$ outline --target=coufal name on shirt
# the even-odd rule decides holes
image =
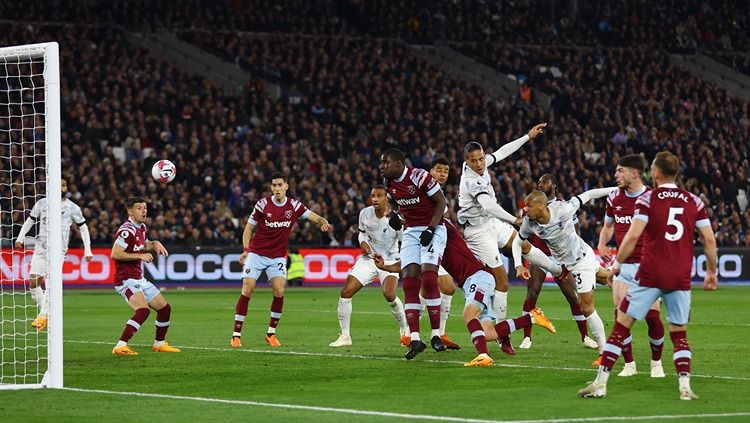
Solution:
[[[265,221],[265,225],[268,227],[275,228],[289,227],[290,226],[292,222],[290,221]]]
[[[657,194],[659,199],[672,198],[677,198],[681,200],[686,203],[689,201],[688,197],[683,193],[672,191],[662,191]]]
[[[418,204],[420,201],[420,197],[415,197],[417,198],[412,198],[398,199],[397,198],[396,203],[401,206],[406,205],[411,205]]]
[[[621,224],[630,224],[632,220],[632,217],[630,216],[621,216],[615,215],[615,222]]]

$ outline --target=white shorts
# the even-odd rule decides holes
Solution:
[[[381,286],[387,277],[394,277],[397,281],[400,274],[389,272],[379,269],[371,258],[365,256],[361,256],[350,270],[350,275],[357,279],[358,282],[365,286],[371,283],[376,279],[379,279]],[[388,265],[398,262],[396,261],[387,261],[384,263]]]
[[[477,272],[469,277],[464,283],[462,288],[465,298],[465,305],[474,305],[482,310],[479,315],[478,320],[482,321],[495,319],[492,310],[492,303],[495,287],[495,280],[491,274],[483,270]]]
[[[427,246],[422,246],[419,239],[421,234],[428,227],[424,226],[418,226],[406,228],[403,234],[400,252],[401,264],[403,270],[407,265],[416,263],[420,265],[425,264],[429,264],[438,265],[442,257],[447,241],[447,231],[443,224],[436,227],[436,229],[431,243]]]
[[[254,253],[249,253],[243,268],[243,278],[251,278],[257,280],[264,271],[265,271],[269,281],[275,277],[281,277],[286,279],[287,275],[286,262],[286,257],[271,258],[260,256]]]
[[[41,276],[46,277],[48,273],[48,262],[46,254],[42,254],[35,251],[32,257],[29,271],[30,275],[37,275]]]
[[[444,269],[442,265],[438,267],[438,277],[445,276],[450,276],[450,274]]]
[[[115,291],[124,298],[126,302],[129,301],[130,297],[137,292],[142,292],[144,295],[147,303],[149,303],[160,294],[159,290],[149,281],[144,278],[139,279],[127,279],[119,286],[115,286]]]
[[[628,289],[640,285],[636,279],[636,275],[639,269],[640,263],[623,263],[620,269],[620,273],[614,277],[614,281],[624,283],[628,285]]]
[[[506,246],[515,232],[515,229],[510,225],[495,218],[493,218],[479,225],[467,225],[464,229],[464,237],[467,244],[471,251],[483,262],[491,268],[495,268],[503,266],[500,249]]]
[[[630,289],[626,295],[629,302],[626,314],[638,320],[643,320],[654,302],[661,297],[666,306],[668,322],[675,325],[683,325],[687,324],[690,316],[691,296],[691,290],[664,290],[657,288],[649,287],[635,286]]]
[[[575,265],[567,267],[574,277],[576,285],[576,289],[578,293],[585,293],[590,292],[595,289],[596,279],[596,274],[600,266],[593,253],[587,252]]]

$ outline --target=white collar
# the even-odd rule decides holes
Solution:
[[[397,182],[402,182],[406,176],[407,172],[408,172],[408,168],[405,166],[403,171],[400,177],[395,180]]]
[[[674,183],[666,183],[659,185],[659,188],[678,188],[678,186]]]
[[[647,188],[644,184],[639,192],[634,193],[630,193],[626,190],[623,190],[626,196],[632,198],[638,197],[646,191]]]
[[[128,220],[134,225],[139,228],[143,226],[143,223],[138,223],[134,222],[129,216]]]
[[[272,202],[277,206],[282,206],[286,204],[288,200],[288,197],[285,197],[283,202],[280,203],[276,202],[276,201],[273,195],[271,197]]]

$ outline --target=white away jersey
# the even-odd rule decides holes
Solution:
[[[39,224],[37,232],[35,248],[36,251],[48,251],[48,217],[47,219],[48,202],[46,197],[39,200],[33,207],[30,216],[36,220]],[[71,224],[74,222],[79,225],[85,223],[85,219],[82,214],[80,207],[69,199],[64,199],[61,204],[62,214],[62,240],[63,250],[67,251],[69,240]]]
[[[527,239],[534,233],[546,243],[555,259],[569,267],[575,264],[588,253],[593,254],[593,249],[575,232],[575,223],[577,219],[577,212],[581,205],[581,201],[577,196],[568,201],[554,201],[549,203],[550,219],[548,223],[544,225],[524,217],[519,233],[522,239]]]
[[[377,217],[373,206],[369,206],[361,210],[359,217],[359,231],[366,237],[366,241],[371,247],[374,253],[380,255],[387,261],[391,261],[398,260],[399,244],[402,235],[402,231],[395,231],[389,224],[389,218],[387,214],[380,218]]]
[[[457,217],[460,224],[464,225],[467,223],[474,225],[480,224],[491,217],[481,206],[477,199],[481,195],[487,195],[493,202],[497,202],[496,195],[491,180],[488,169],[485,169],[484,175],[480,175],[475,172],[464,162],[459,187],[459,209]],[[493,156],[487,156],[488,161]]]

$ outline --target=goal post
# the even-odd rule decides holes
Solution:
[[[0,284],[0,389],[59,388],[63,387],[63,358],[62,267],[63,263],[61,191],[60,99],[59,47],[56,42],[0,47],[0,231],[2,254]],[[46,331],[37,331],[30,322],[37,317],[37,304],[29,292],[29,264],[31,256],[25,245],[16,249],[16,238],[33,205],[43,197],[47,197],[47,210],[40,219],[46,219],[46,225],[34,225],[37,229],[31,233],[46,238],[47,268],[43,271],[49,306],[49,316]],[[44,227],[48,228],[44,234],[38,232]]]

